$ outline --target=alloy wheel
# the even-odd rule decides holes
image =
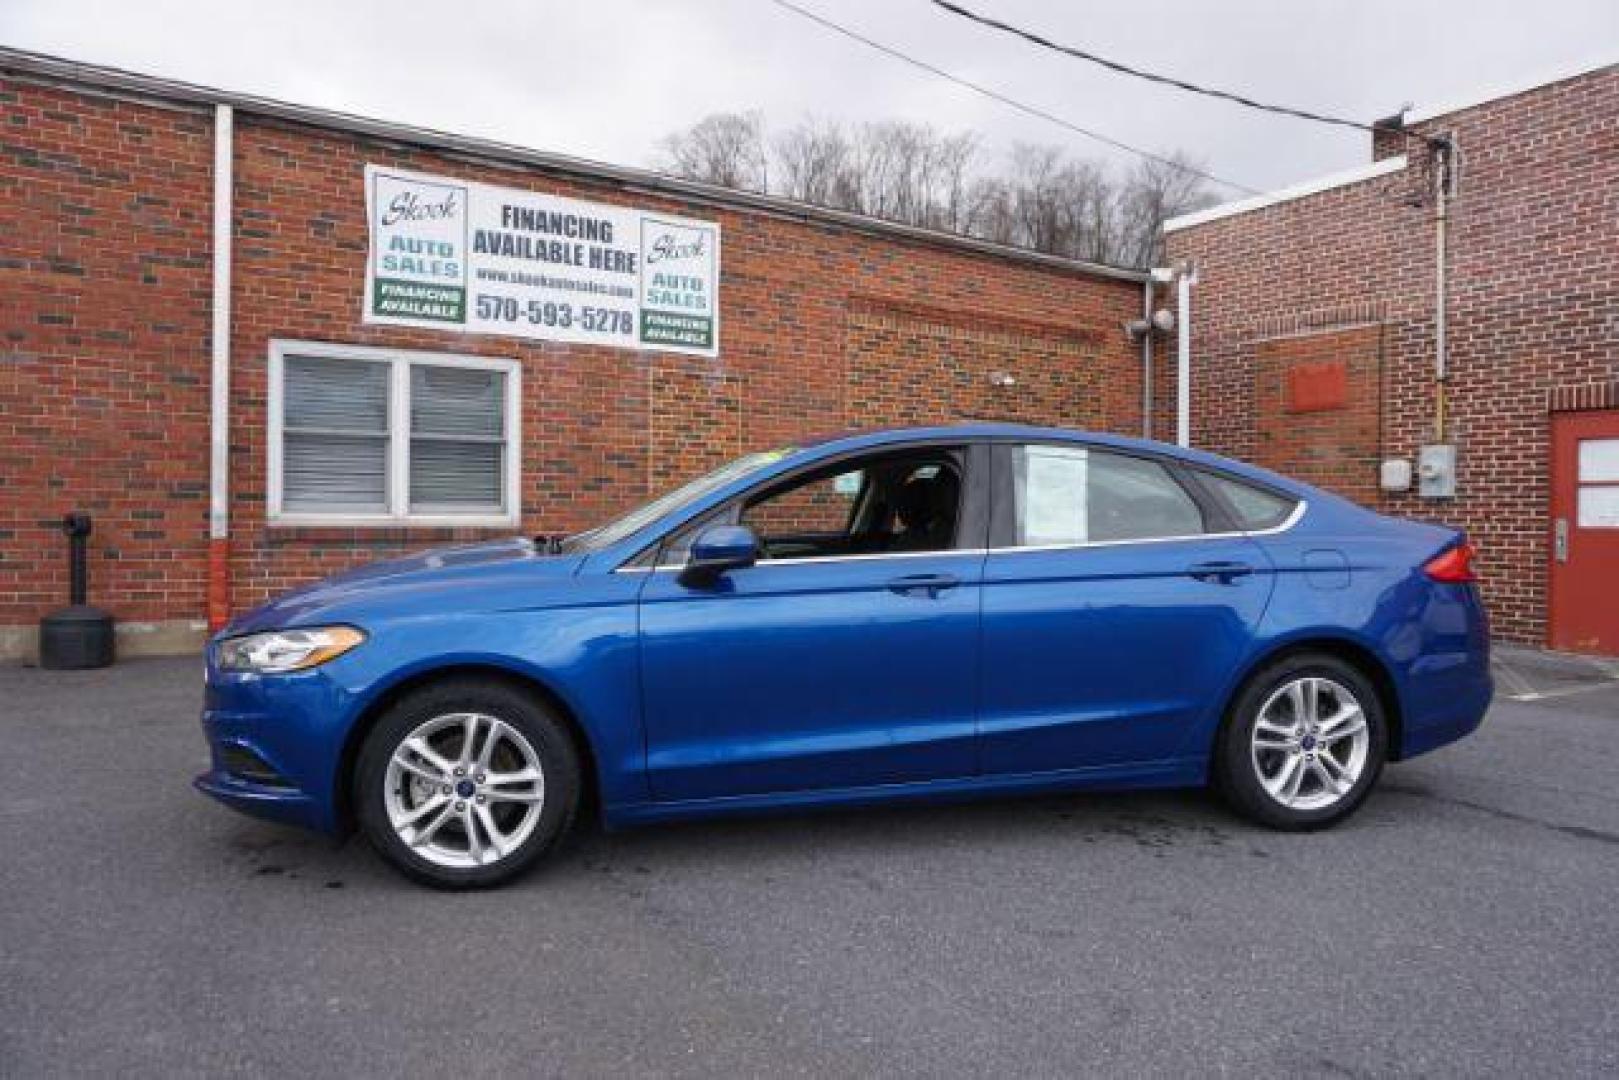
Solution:
[[[545,777],[537,751],[517,729],[494,716],[472,712],[439,714],[417,726],[395,747],[388,764],[384,786],[385,805],[390,824],[402,842],[425,859],[444,868],[473,868],[493,865],[523,845],[539,823],[545,799]]]
[[[1311,811],[1329,808],[1349,795],[1366,768],[1372,736],[1363,707],[1350,690],[1333,679],[1308,675],[1284,682],[1265,700],[1252,727],[1251,760],[1262,789],[1277,803],[1292,810]]]

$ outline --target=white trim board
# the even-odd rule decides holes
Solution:
[[[1407,164],[1407,156],[1399,155],[1354,168],[1322,176],[1285,188],[1168,219],[1162,226],[1165,233],[1198,225],[1357,183],[1404,170]]]

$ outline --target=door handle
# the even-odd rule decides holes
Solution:
[[[1554,535],[1554,556],[1556,561],[1560,563],[1567,563],[1569,558],[1569,523],[1567,517],[1560,517],[1555,520]]]
[[[1216,560],[1195,564],[1187,570],[1187,574],[1194,579],[1222,584],[1233,584],[1237,579],[1254,573],[1252,565],[1238,561]]]
[[[930,598],[936,597],[942,592],[960,585],[960,579],[953,575],[940,573],[901,576],[890,581],[887,586],[890,591],[902,595],[925,595]]]

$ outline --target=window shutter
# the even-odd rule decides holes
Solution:
[[[505,373],[479,369],[415,365],[411,366],[410,499],[411,511],[435,510],[500,512],[504,507],[505,446]]]
[[[282,506],[287,510],[309,512],[386,512],[388,508],[387,478],[389,365],[380,363],[288,356],[284,366]]]

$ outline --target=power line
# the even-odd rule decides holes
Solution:
[[[948,0],[930,0],[934,5],[947,12],[987,27],[1011,34],[1040,47],[1068,55],[1126,75],[1189,92],[1232,102],[1253,109],[1315,122],[1374,133],[1393,129],[1291,107],[1265,103],[1228,91],[1206,87],[1179,79],[1150,72],[1077,48],[1057,43],[1038,34],[972,11]]]
[[[770,0],[779,7],[877,51],[1031,116],[1054,124],[1074,133],[1148,160],[1153,161],[1250,195],[1259,194],[1259,190],[1189,165],[1131,145],[1122,141],[1086,128],[1034,106],[1026,104],[995,90],[957,75],[877,41],[823,17],[788,0]]]

